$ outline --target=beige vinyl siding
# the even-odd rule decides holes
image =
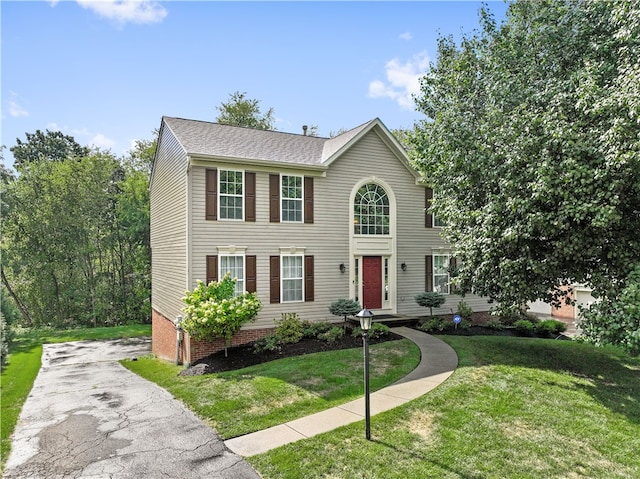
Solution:
[[[163,129],[154,166],[151,188],[151,224],[152,270],[152,307],[166,317],[173,320],[176,316],[181,314],[181,299],[187,287],[187,194],[188,190],[187,175],[187,156],[169,128],[165,125]]]
[[[192,166],[192,201],[193,207],[191,232],[192,264],[189,288],[194,286],[197,279],[204,280],[206,275],[206,255],[218,254],[217,247],[233,245],[246,247],[246,254],[257,256],[257,293],[264,306],[255,323],[248,328],[271,327],[283,312],[297,312],[302,319],[340,321],[328,312],[329,305],[337,299],[349,297],[349,272],[340,273],[338,266],[342,263],[351,268],[349,244],[353,226],[352,207],[350,197],[354,186],[363,179],[374,176],[386,182],[392,189],[397,202],[397,230],[395,263],[397,270],[397,310],[398,314],[423,315],[426,311],[415,303],[414,296],[425,289],[425,271],[424,256],[431,253],[433,248],[448,248],[446,242],[440,238],[438,229],[424,228],[424,187],[416,185],[416,178],[398,158],[392,154],[374,128],[351,148],[331,164],[324,177],[314,176],[314,223],[269,223],[269,173],[284,172],[271,169],[246,168],[247,171],[256,171],[256,222],[205,221],[205,167]],[[306,303],[269,304],[269,256],[280,254],[280,249],[287,247],[305,248],[304,255],[314,255],[315,302]],[[455,308],[460,298],[452,294],[442,309]],[[475,309],[480,310],[480,303],[470,296],[465,300]],[[288,164],[286,173],[304,175],[310,172],[297,171]],[[210,167],[225,168],[224,164],[211,161]],[[408,266],[406,273],[400,270],[401,262],[406,262]],[[484,306],[487,301],[479,300]]]

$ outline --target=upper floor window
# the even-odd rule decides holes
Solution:
[[[219,203],[220,215],[220,219],[228,219],[243,220],[243,171],[220,170],[219,175],[219,195],[220,199]]]
[[[303,218],[303,177],[299,176],[281,175],[281,197],[282,221],[302,222]]]
[[[361,187],[356,194],[354,202],[354,233],[366,235],[389,235],[390,213],[389,198],[383,187],[377,184],[370,183]]]

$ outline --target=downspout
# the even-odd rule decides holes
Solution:
[[[183,319],[183,316],[177,316],[174,323],[176,331],[176,358],[175,362],[177,366],[182,364],[182,361],[180,359],[180,352],[182,347],[183,341],[183,332],[181,324]]]

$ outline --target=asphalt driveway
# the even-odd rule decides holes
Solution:
[[[163,389],[126,370],[116,361],[150,353],[150,339],[125,339],[112,341],[85,341],[44,345],[42,366],[20,416],[13,438],[12,450],[6,465],[4,478],[89,478],[96,479],[145,478],[215,478],[252,479],[260,477],[241,457],[229,451],[216,433]]]

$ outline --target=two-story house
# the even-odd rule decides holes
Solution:
[[[174,321],[181,313],[185,291],[194,289],[197,280],[215,281],[229,271],[237,280],[237,291],[256,292],[264,305],[258,317],[234,338],[233,344],[241,344],[266,335],[283,312],[296,312],[306,321],[339,320],[328,312],[329,305],[339,298],[353,298],[377,314],[421,315],[427,312],[414,301],[416,293],[436,289],[449,297],[440,314],[455,309],[461,297],[451,294],[448,271],[453,254],[428,210],[432,193],[409,163],[405,150],[378,118],[332,138],[251,129],[164,116],[161,125],[151,180],[151,211],[153,350],[158,356],[173,359],[176,353]],[[222,341],[199,342],[187,337],[180,353],[187,364],[222,348]],[[478,312],[489,309],[486,300],[468,295],[464,300]]]

